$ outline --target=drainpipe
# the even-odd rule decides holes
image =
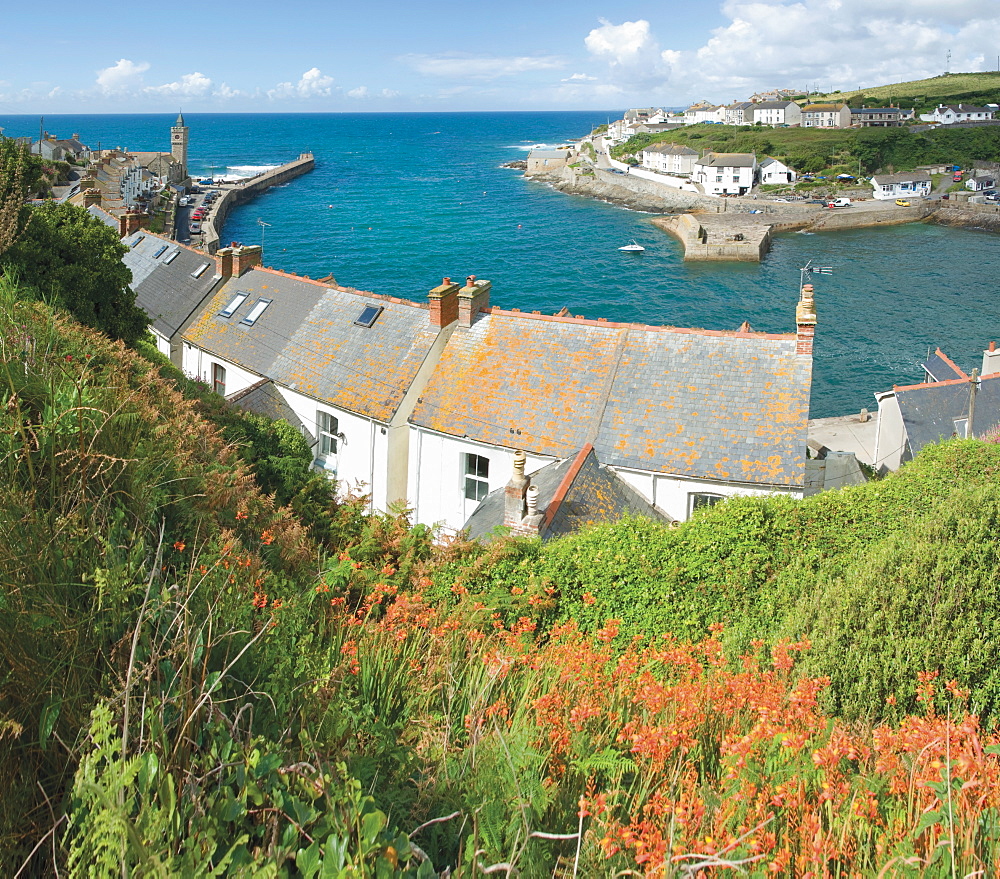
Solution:
[[[370,473],[369,484],[370,490],[369,513],[374,514],[374,480],[375,458],[374,442],[375,440],[375,423],[374,419],[370,419],[370,424],[371,428],[369,449],[370,461]]]

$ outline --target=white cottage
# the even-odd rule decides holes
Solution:
[[[873,198],[879,200],[890,200],[900,198],[925,197],[929,195],[931,190],[931,176],[925,171],[913,171],[894,174],[881,174],[871,177],[871,184],[873,188]]]
[[[983,107],[961,104],[956,105],[938,105],[931,114],[921,114],[921,120],[945,125],[966,122],[979,122],[988,121],[994,118],[995,107],[987,106]]]
[[[186,373],[202,377],[215,391],[246,406],[263,394],[263,383],[273,383],[272,400],[277,395],[294,415],[292,420],[314,443],[317,467],[336,477],[344,490],[359,487],[371,495],[371,509],[383,510],[406,497],[409,432],[405,422],[458,317],[458,300],[444,313],[432,292],[430,306],[399,298],[338,288],[316,281],[258,267],[240,276],[234,273],[183,333],[183,363]]]
[[[713,153],[709,152],[695,163],[692,174],[692,180],[702,185],[706,194],[715,195],[743,195],[750,191],[757,179],[757,163],[755,154],[721,153]]]
[[[797,178],[796,171],[779,160],[772,157],[767,157],[759,164],[759,183],[767,185],[794,183]]]
[[[722,332],[645,326],[481,308],[467,327],[461,323],[446,343],[440,362],[409,417],[411,435],[408,497],[419,521],[461,529],[483,500],[510,482],[518,449],[525,453],[527,474],[559,461],[580,460],[591,444],[598,460],[670,519],[685,520],[698,508],[735,495],[781,493],[802,496],[815,312],[809,287],[797,311],[798,335]]]
[[[645,148],[641,154],[641,163],[643,168],[666,174],[687,176],[693,172],[695,163],[699,155],[698,151],[680,144],[668,143],[658,143]]]

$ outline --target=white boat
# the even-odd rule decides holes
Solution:
[[[618,248],[619,252],[638,253],[644,252],[645,248],[633,240],[630,244]]]

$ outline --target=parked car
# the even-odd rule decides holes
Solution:
[[[201,227],[200,223],[195,222],[189,224],[189,231],[194,234],[197,234],[201,232]]]
[[[908,201],[903,199],[896,199],[895,204],[899,206],[908,207],[912,204]]]

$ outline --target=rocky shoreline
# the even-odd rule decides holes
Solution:
[[[616,174],[586,166],[582,168],[566,166],[550,173],[525,175],[530,179],[567,194],[596,199],[631,210],[657,215],[652,222],[660,229],[678,237],[685,246],[685,257],[689,259],[748,258],[744,256],[698,256],[697,233],[677,234],[689,225],[658,221],[678,215],[691,215],[719,241],[727,242],[726,252],[737,252],[729,245],[735,236],[742,235],[744,240],[760,240],[765,242],[759,249],[759,259],[766,253],[772,233],[801,230],[818,232],[923,222],[1000,232],[1000,206],[954,201],[917,201],[910,207],[901,207],[892,202],[864,200],[849,208],[830,210],[819,205],[775,202],[763,199],[735,198],[722,199],[668,188],[642,178]]]

